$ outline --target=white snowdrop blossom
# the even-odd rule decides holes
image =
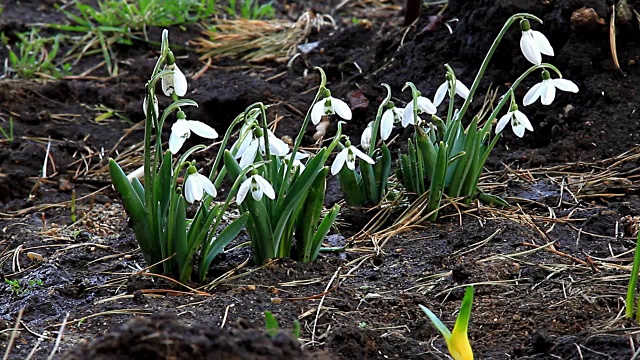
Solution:
[[[520,42],[520,47],[523,54],[528,61],[535,65],[540,65],[542,61],[542,54],[554,56],[554,51],[548,39],[540,31],[531,30],[529,21],[525,19],[520,22],[520,26],[522,31],[522,36]]]
[[[311,120],[314,125],[318,124],[323,116],[328,115],[332,115],[336,114],[345,120],[352,120],[352,112],[348,105],[343,101],[334,97],[330,96],[330,92],[327,90],[325,90],[325,97],[313,105],[311,113]]]
[[[347,143],[347,147],[344,148],[336,157],[332,165],[331,170],[332,175],[338,174],[346,164],[347,168],[351,170],[355,170],[355,162],[356,158],[360,158],[370,164],[374,164],[375,162],[372,158],[355,147]]]
[[[432,114],[430,115],[436,114],[437,110],[433,103],[427,98],[421,96],[417,96],[416,100],[418,108],[418,114],[425,113]],[[416,125],[416,122],[421,122],[421,118],[414,119],[414,102],[410,101],[404,109],[404,113],[402,119],[402,126],[406,128],[409,124]]]
[[[202,200],[204,193],[205,192],[214,198],[217,194],[216,190],[213,184],[209,179],[209,178],[201,174],[197,173],[195,167],[189,167],[188,173],[189,174],[186,179],[184,187],[184,192],[185,198],[187,202],[191,203]]]
[[[265,139],[262,137],[257,138],[251,133],[244,140],[236,154],[236,158],[240,157],[241,159],[239,165],[243,170],[254,162],[259,148],[262,155],[266,155],[266,150]],[[269,129],[268,131],[269,151],[271,155],[284,156],[289,153],[289,146],[283,141],[277,137]],[[250,139],[249,145],[245,147],[243,146],[247,141],[247,139]]]
[[[511,109],[511,110],[501,117],[497,124],[496,129],[496,134],[501,133],[505,127],[507,123],[511,122],[512,129],[515,135],[521,138],[525,135],[525,130],[534,131],[532,126],[526,115],[520,111],[515,104]]]
[[[178,112],[178,120],[172,125],[170,138],[169,139],[169,150],[175,155],[181,148],[186,140],[191,136],[191,131],[202,137],[210,139],[214,139],[218,137],[218,133],[210,126],[199,121],[191,120],[185,120],[184,118],[180,118],[180,112]]]
[[[159,116],[159,112],[158,101],[157,97],[154,95],[153,100],[153,102],[154,110],[157,118]],[[143,102],[143,113],[147,116],[151,114],[148,114],[148,96],[146,95]]]
[[[550,105],[555,98],[556,93],[556,89],[573,93],[577,93],[579,89],[576,84],[569,80],[561,78],[551,79],[549,72],[545,70],[542,75],[543,79],[542,82],[535,84],[525,95],[523,99],[523,105],[526,106],[532,104],[540,98],[542,105]]]
[[[369,150],[372,138],[372,130],[374,122],[370,122],[367,126],[363,132],[361,136],[361,146],[365,151]]]
[[[403,117],[405,109],[394,106],[385,110],[382,116],[380,124],[380,135],[382,140],[387,140],[390,136],[393,130],[394,124],[396,122],[402,122]]]
[[[444,99],[450,88],[450,81],[446,80],[443,84],[441,84],[438,88],[435,94],[433,104],[437,107],[442,103]],[[465,100],[468,98],[470,91],[467,86],[460,81],[456,79],[455,86],[455,93],[461,97]]]
[[[261,176],[256,174],[251,176],[240,185],[236,199],[237,205],[240,205],[245,199],[250,190],[252,196],[255,201],[260,201],[264,195],[271,199],[275,199],[275,192],[271,184],[265,179]]]
[[[296,150],[295,157],[293,153],[286,156],[286,161],[291,161],[292,157],[293,157],[292,167],[296,167],[300,169],[300,172],[303,172],[305,169],[305,164],[302,163],[301,160],[308,158],[310,155],[306,153],[302,153],[297,151]]]
[[[175,63],[168,65],[170,64],[165,65],[164,70],[169,70],[173,72],[163,76],[161,80],[161,85],[163,92],[166,96],[171,96],[175,90],[176,95],[181,97],[185,95],[188,87],[186,77]]]

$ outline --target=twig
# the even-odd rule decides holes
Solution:
[[[17,320],[16,318],[15,326],[11,334],[11,336],[4,355],[2,360],[7,360],[12,347],[19,329],[20,325],[20,321],[22,317],[24,309],[25,308],[21,308],[18,313]]]

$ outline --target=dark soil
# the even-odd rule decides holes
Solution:
[[[238,358],[444,359],[447,346],[417,305],[427,306],[452,327],[466,286],[475,283],[476,293],[470,327],[471,342],[477,359],[630,359],[638,347],[637,324],[624,319],[624,300],[640,210],[638,133],[640,28],[635,18],[617,21],[617,51],[622,71],[615,69],[609,49],[609,21],[613,2],[569,0],[547,1],[451,1],[439,19],[434,17],[441,7],[427,7],[415,25],[402,29],[403,17],[399,5],[349,2],[335,12],[338,2],[276,2],[282,18],[295,18],[307,8],[333,15],[340,27],[312,34],[309,41],[321,41],[319,47],[295,60],[291,66],[269,62],[256,68],[232,59],[223,59],[197,80],[190,80],[188,96],[201,105],[187,116],[209,123],[220,132],[250,104],[259,101],[277,104],[269,111],[280,118],[277,135],[294,137],[319,80],[312,67],[324,67],[333,95],[346,100],[364,96],[370,104],[354,110],[354,119],[344,126],[354,143],[374,116],[386,82],[392,87],[395,103],[403,105],[410,95],[400,91],[406,81],[412,81],[429,98],[443,81],[445,62],[453,66],[459,79],[470,86],[484,56],[505,20],[516,12],[529,12],[545,20],[543,26],[533,25],[549,37],[557,55],[548,59],[581,88],[578,94],[559,93],[553,105],[521,107],[536,128],[520,140],[507,131],[487,163],[490,172],[483,185],[487,191],[507,198],[514,207],[507,210],[476,206],[461,216],[452,208],[445,210],[441,219],[395,236],[353,237],[346,253],[325,255],[310,265],[282,260],[261,267],[251,264],[249,247],[234,247],[215,261],[208,282],[221,278],[217,285],[188,292],[163,279],[139,273],[145,265],[116,194],[110,189],[104,166],[107,158],[122,153],[140,142],[144,84],[155,62],[156,46],[142,42],[114,49],[121,74],[112,78],[100,67],[87,77],[48,81],[0,80],[0,126],[7,128],[10,116],[15,122],[15,141],[0,140],[0,279],[18,280],[18,291],[3,281],[0,285],[0,354],[7,347],[19,310],[24,309],[21,328],[8,358],[25,359],[37,343],[36,359],[46,359],[68,313],[58,356],[65,359]],[[0,27],[10,41],[35,22],[65,22],[51,1],[6,1]],[[503,89],[530,65],[519,52],[519,31],[513,29],[499,47],[480,88],[496,87]],[[304,350],[284,332],[273,338],[261,333],[265,310],[272,311],[285,330],[300,320]],[[329,240],[339,242],[363,229],[368,213],[351,208]],[[190,77],[203,67],[196,54],[185,48],[178,62]],[[182,45],[198,36],[198,26],[171,29],[171,42]],[[584,7],[593,9],[602,22],[572,20],[573,13]],[[88,56],[72,70],[76,75],[99,64],[100,56]],[[69,201],[75,189],[81,221],[72,226]],[[120,116],[96,122],[100,105],[115,110]],[[40,178],[48,140],[52,143],[47,179]],[[517,91],[518,100],[539,79],[534,73]],[[472,113],[481,110],[483,94],[472,103]],[[160,29],[150,28],[148,37],[159,40]],[[640,10],[638,1],[627,1],[630,7]],[[202,154],[197,160],[205,164],[211,159]],[[304,143],[312,143],[310,130]],[[139,164],[127,164],[126,172]],[[3,47],[0,60],[8,55]]]

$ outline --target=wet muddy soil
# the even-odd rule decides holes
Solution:
[[[324,254],[310,265],[281,259],[262,266],[254,265],[244,234],[213,264],[206,284],[190,283],[190,290],[148,273],[117,196],[109,187],[104,159],[133,151],[142,139],[141,106],[145,82],[155,63],[156,46],[142,42],[113,49],[121,72],[113,78],[101,66],[86,77],[71,76],[57,81],[0,79],[0,125],[5,129],[13,118],[15,139],[0,143],[0,354],[11,344],[10,359],[26,359],[36,346],[33,359],[45,359],[53,349],[61,359],[211,358],[276,359],[322,358],[355,359],[446,359],[446,345],[417,305],[423,303],[452,327],[466,285],[475,284],[476,292],[469,333],[477,359],[630,359],[638,349],[637,323],[622,318],[640,207],[638,179],[640,133],[638,129],[640,29],[634,16],[617,20],[617,53],[621,69],[616,69],[610,53],[609,34],[612,0],[563,0],[553,1],[450,1],[446,8],[427,6],[416,23],[404,29],[401,2],[376,1],[342,2],[277,2],[280,19],[294,19],[308,8],[332,15],[338,26],[311,33],[308,42],[320,41],[318,47],[288,64],[272,62],[247,64],[235,59],[219,59],[199,79],[192,79],[204,66],[188,45],[179,57],[180,65],[190,78],[188,96],[201,105],[187,114],[223,131],[236,115],[256,100],[274,104],[269,114],[279,119],[277,135],[294,137],[319,81],[312,66],[324,67],[333,95],[351,101],[355,118],[344,127],[354,142],[374,115],[388,83],[398,105],[408,100],[409,94],[400,92],[405,81],[412,81],[430,98],[443,80],[445,62],[453,67],[461,81],[470,84],[503,21],[516,12],[530,12],[545,21],[535,28],[547,34],[557,54],[549,60],[581,88],[577,94],[559,93],[553,104],[522,107],[536,129],[521,139],[509,133],[501,139],[488,162],[483,188],[510,201],[508,210],[476,205],[468,209],[448,206],[437,223],[426,223],[399,234],[390,234],[382,228],[360,233],[369,217],[362,209],[349,209],[327,241],[350,242],[346,252]],[[529,65],[519,50],[520,31],[512,30],[499,47],[480,87],[482,94],[490,87],[504,90]],[[0,29],[10,40],[36,22],[65,22],[51,2],[8,1],[4,6]],[[196,25],[170,29],[173,42],[185,45],[200,34]],[[284,331],[274,337],[261,332],[266,309],[276,316]],[[77,75],[97,65],[102,58],[87,56],[71,73]],[[301,342],[287,336],[295,319],[301,323]],[[518,100],[538,79],[534,73],[516,93]],[[74,191],[78,200],[76,224],[71,221],[70,199]],[[48,141],[51,145],[46,179],[41,177]],[[471,104],[474,113],[482,108],[482,95]],[[211,154],[200,154],[197,160],[207,165]],[[12,331],[22,308],[20,332]],[[160,29],[149,29],[149,38],[159,38]],[[632,10],[640,7],[637,1],[627,1]],[[312,145],[312,131],[303,140]],[[133,171],[135,161],[124,167]],[[2,47],[0,60],[8,55]]]

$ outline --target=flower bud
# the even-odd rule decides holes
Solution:
[[[531,29],[531,27],[530,22],[526,19],[522,19],[520,23],[520,27],[521,31],[527,31]]]

